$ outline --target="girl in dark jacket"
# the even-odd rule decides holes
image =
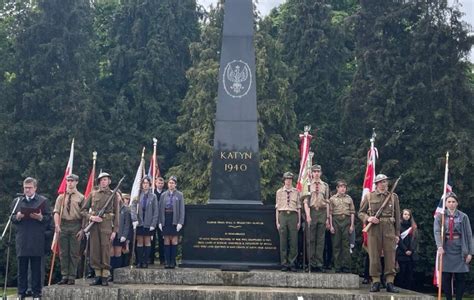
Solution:
[[[417,226],[410,209],[403,209],[401,215],[400,238],[396,253],[396,258],[398,262],[400,270],[397,276],[397,286],[407,289],[412,289],[414,266],[418,256],[416,252],[417,236]]]
[[[151,236],[153,235],[158,219],[158,202],[156,196],[152,191],[151,186],[151,180],[147,175],[142,179],[141,186],[142,190],[138,198],[132,200],[131,216],[133,228],[136,229],[136,241],[137,245],[136,252],[137,268],[148,268],[148,260],[151,249]]]

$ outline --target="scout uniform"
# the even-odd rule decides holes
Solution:
[[[320,272],[323,265],[323,256],[325,240],[326,222],[328,218],[327,207],[329,200],[329,185],[320,179],[318,181],[314,180],[311,184],[310,189],[311,194],[309,202],[307,197],[304,201],[310,208],[311,223],[310,226],[310,239],[307,250],[310,255],[310,267],[315,269]],[[312,170],[321,170],[321,166],[317,165],[313,165]]]
[[[119,204],[116,196],[114,200],[109,202],[102,217],[103,221],[95,223],[90,230],[90,265],[95,270],[96,280],[92,285],[99,285],[97,284],[107,285],[107,278],[110,274],[110,249],[111,245],[110,238],[113,231],[116,232],[119,230]],[[89,220],[91,216],[96,216],[100,210],[104,207],[108,199],[112,194],[112,190],[108,187],[104,188],[100,187],[97,190],[93,190],[87,199],[82,211],[83,215]],[[104,177],[110,177],[109,173],[103,173],[99,174],[98,181]]]
[[[384,260],[384,274],[386,277],[387,287],[387,291],[398,292],[397,290],[392,290],[394,279],[396,272],[395,268],[396,248],[397,243],[396,240],[400,233],[400,213],[399,200],[397,195],[393,194],[390,200],[383,210],[378,219],[380,220],[379,224],[372,224],[368,234],[368,250],[370,262],[369,271],[373,281],[373,285],[370,291],[378,291],[380,288],[380,277],[382,273],[380,258],[383,250]],[[364,196],[358,215],[363,224],[368,224],[368,218],[375,215],[390,192],[388,190],[383,193],[376,190]],[[376,183],[380,181],[388,179],[385,175],[379,173],[374,181]]]
[[[355,207],[352,198],[346,194],[336,194],[330,198],[329,202],[330,208],[330,213],[332,217],[332,225],[335,231],[332,237],[334,264],[336,271],[348,272],[348,268],[351,264],[350,251],[350,235],[349,231],[351,223],[351,216],[355,214]],[[339,181],[337,186],[347,184],[343,181]]]
[[[282,269],[283,272],[289,269],[296,272],[295,263],[298,252],[298,229],[299,213],[301,206],[299,199],[299,193],[297,189],[293,187],[289,188],[283,187],[276,192],[276,213],[278,214],[277,219],[280,226],[279,230],[280,244],[280,254]],[[284,175],[284,179],[293,179],[293,174],[287,171]]]
[[[77,191],[77,189],[67,190],[65,193],[58,196],[55,203],[53,214],[58,213],[60,216],[60,226],[61,230],[59,239],[60,251],[60,263],[62,279],[58,284],[73,284],[76,277],[77,269],[80,258],[80,243],[76,238],[76,234],[81,230],[82,220],[81,208],[84,202],[84,195]],[[78,181],[79,177],[76,175],[72,174],[67,177],[68,180]]]

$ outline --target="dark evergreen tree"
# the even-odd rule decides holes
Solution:
[[[473,86],[468,79],[469,66],[465,59],[474,41],[460,18],[460,13],[456,8],[448,7],[445,1],[386,1],[364,0],[354,19],[356,38],[357,72],[352,83],[350,95],[344,101],[345,106],[343,127],[350,151],[344,166],[351,173],[353,182],[359,186],[362,181],[365,155],[371,130],[375,127],[378,134],[377,144],[381,158],[376,170],[393,177],[403,175],[397,191],[400,196],[402,208],[412,208],[421,230],[420,241],[424,251],[420,252],[422,259],[419,267],[428,273],[432,271],[435,248],[432,232],[432,214],[442,193],[445,153],[450,150],[450,170],[453,180],[454,189],[463,200],[461,207],[468,213],[473,211],[474,200],[473,185],[473,151],[474,117]]]
[[[198,37],[198,18],[195,0],[177,1],[144,1],[124,1],[112,24],[108,70],[102,82],[105,102],[109,107],[108,122],[112,125],[108,128],[109,152],[118,154],[112,161],[122,161],[129,156],[138,158],[123,165],[124,173],[136,167],[142,145],[151,147],[153,137],[157,137],[160,168],[167,169],[173,162],[176,154],[177,118],[182,99],[186,92],[188,82],[184,75],[190,64],[189,44]]]
[[[294,74],[290,87],[298,97],[295,106],[298,127],[300,132],[305,125],[311,125],[315,136],[312,149],[315,153],[314,162],[323,165],[323,171],[332,178],[339,168],[338,162],[340,155],[337,150],[343,149],[339,126],[341,115],[340,98],[345,92],[352,75],[351,63],[352,55],[350,36],[345,21],[348,13],[341,13],[341,9],[348,7],[353,8],[353,2],[347,3],[340,1],[289,0],[281,8],[281,14],[278,18],[281,23],[279,37],[283,45],[283,58]],[[340,11],[334,11],[331,6],[332,1]]]

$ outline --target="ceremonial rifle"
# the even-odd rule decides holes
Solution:
[[[388,203],[391,199],[394,191],[398,183],[401,178],[401,175],[396,181],[393,186],[390,192],[387,196],[382,204],[383,205],[379,208],[374,217],[379,218],[383,210]],[[368,225],[361,231],[365,232],[369,232],[368,231],[371,227],[373,223],[368,223]],[[368,201],[370,201],[369,199]]]
[[[121,184],[125,178],[125,176],[123,176],[120,180],[117,185],[112,192],[112,193],[107,200],[105,204],[99,211],[96,216],[101,217],[105,214],[105,211],[106,209],[109,205],[112,200],[115,196]],[[96,222],[94,222],[90,221],[88,225],[84,228],[84,233],[85,233],[89,232],[92,227]]]

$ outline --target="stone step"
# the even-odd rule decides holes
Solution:
[[[272,270],[255,270],[247,272],[225,271],[214,269],[179,268],[172,270],[153,267],[155,268],[139,269],[121,268],[114,271],[114,279],[115,283],[124,284],[155,284],[178,285],[201,285],[224,286],[240,286],[273,287],[310,288],[335,289],[355,289],[359,288],[359,277],[354,274],[349,274],[288,272],[284,272]]]
[[[403,290],[400,294],[390,294],[385,292],[373,293],[369,293],[367,287],[356,289],[329,289],[295,288],[236,286],[166,285],[122,284],[113,283],[108,287],[90,287],[85,284],[89,283],[82,280],[77,280],[75,286],[62,286],[54,285],[44,288],[43,293],[43,299],[82,299],[86,300],[139,299],[191,300],[252,300],[256,299],[269,300],[286,300],[290,299],[301,300],[407,300],[431,300],[435,298],[433,297]]]

